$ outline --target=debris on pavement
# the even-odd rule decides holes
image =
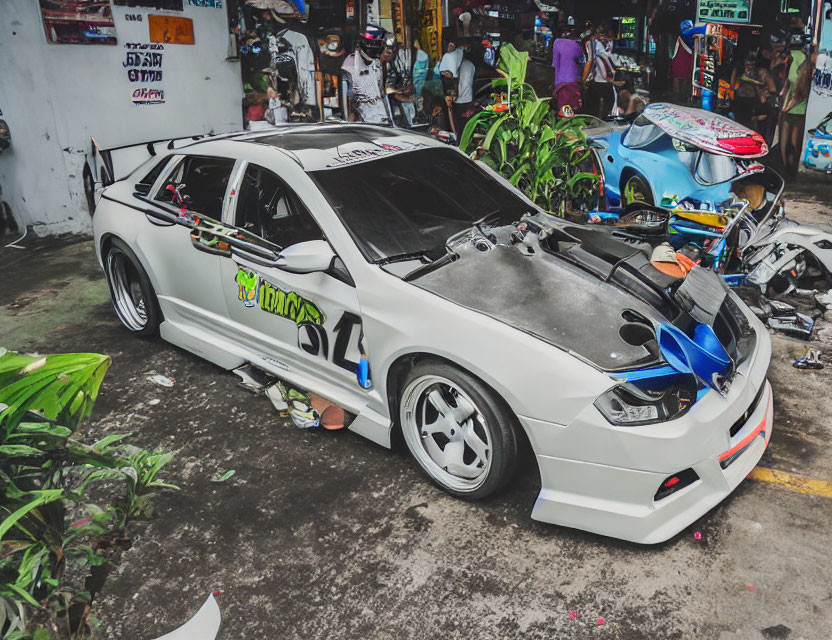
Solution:
[[[606,622],[606,621],[603,617],[599,617],[597,621],[597,625],[600,626],[604,625]]]
[[[832,308],[832,289],[828,289],[825,293],[815,293],[814,298],[817,303],[821,306],[827,309]]]
[[[570,619],[576,619],[577,617],[577,612],[575,611],[569,611],[569,613],[568,614]]]
[[[813,349],[806,347],[800,357],[793,361],[792,366],[798,369],[810,369],[819,370],[824,368],[824,364],[820,362],[820,350]]]
[[[694,534],[694,539],[696,540],[700,540],[702,539],[702,535],[701,532],[697,531]]]
[[[805,314],[795,311],[788,315],[774,317],[770,317],[767,322],[769,327],[800,338],[808,340],[811,336],[815,324],[815,320]]]
[[[235,369],[232,372],[240,378],[239,386],[258,394],[263,393],[265,389],[276,382],[276,378],[262,370],[255,367],[249,363]]]
[[[146,403],[150,406],[155,406],[159,404],[160,402],[160,400],[156,398],[150,400]]]
[[[174,386],[175,382],[175,378],[169,377],[164,376],[159,374],[153,374],[148,376],[148,380],[149,380],[161,386],[169,388]]]
[[[215,599],[214,592],[207,599],[193,617],[180,627],[155,639],[159,640],[215,640],[219,631],[221,623],[221,615],[219,607]]]
[[[221,474],[216,474],[212,477],[210,481],[216,483],[221,483],[226,481],[236,474],[236,470],[230,469]]]

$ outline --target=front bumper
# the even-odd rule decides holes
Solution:
[[[770,338],[761,324],[754,319],[757,345],[754,355],[740,367],[734,382],[724,397],[712,390],[699,400],[684,417],[669,422],[641,427],[612,427],[593,406],[588,407],[566,426],[520,416],[537,457],[542,486],[532,513],[532,518],[644,544],[655,544],[669,539],[727,497],[758,463],[770,440],[773,422],[773,403],[771,387],[766,378],[771,352]],[[666,478],[691,467],[700,479],[660,500],[653,499]]]

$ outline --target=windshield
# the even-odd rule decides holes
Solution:
[[[700,183],[707,185],[713,185],[728,181],[736,177],[742,172],[741,168],[733,158],[726,156],[709,153],[702,151],[696,168],[695,177]]]
[[[626,133],[622,143],[626,147],[636,149],[644,148],[659,139],[665,133],[662,129],[642,115],[637,118]]]
[[[508,224],[518,220],[531,206],[460,153],[449,148],[430,148],[337,168],[310,172],[312,178],[335,211],[365,257],[372,262],[381,262],[398,256],[429,253],[433,259],[442,254],[447,239],[454,234],[471,227],[474,222],[486,219],[493,225]]]

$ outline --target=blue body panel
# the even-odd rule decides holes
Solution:
[[[611,206],[619,206],[623,184],[622,175],[629,175],[634,171],[645,178],[652,191],[654,205],[661,206],[664,197],[675,197],[677,201],[688,197],[703,201],[708,201],[714,204],[730,199],[731,181],[711,186],[703,185],[696,181],[692,173],[696,157],[698,152],[678,151],[674,148],[671,137],[664,135],[644,148],[634,149],[622,145],[622,139],[628,130],[614,130],[603,136],[591,137],[600,147],[598,151],[604,172],[607,198]]]

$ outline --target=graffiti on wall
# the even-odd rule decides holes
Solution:
[[[40,0],[41,13],[47,41],[56,44],[94,44],[115,45],[117,41],[110,0]]]
[[[163,44],[130,42],[125,44],[125,58],[122,64],[127,73],[127,77],[130,82],[161,82],[163,78],[162,68],[164,48]],[[154,87],[140,87],[132,91],[132,102],[137,105],[154,104],[161,104],[165,102],[164,93],[162,89]]]
[[[161,104],[165,103],[164,92],[162,89],[157,89],[144,87],[135,89],[132,93],[132,102],[138,105]]]
[[[129,82],[157,82],[162,80],[163,45],[148,43],[125,43],[126,52],[123,66],[127,72]]]

